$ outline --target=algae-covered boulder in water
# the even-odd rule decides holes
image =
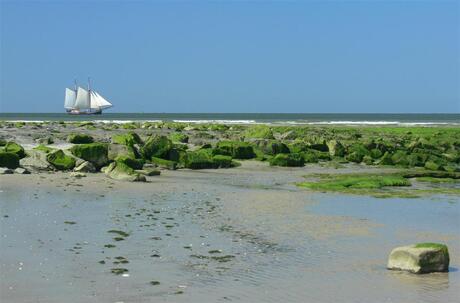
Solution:
[[[398,247],[392,250],[389,257],[387,268],[394,270],[403,270],[418,274],[434,272],[444,272],[448,271],[449,263],[449,255],[447,246],[442,244],[434,243],[421,243],[413,245]]]
[[[0,152],[0,167],[5,167],[10,169],[14,169],[18,167],[19,167],[19,162],[20,160],[18,155],[14,153],[10,152]]]
[[[293,153],[291,154],[279,154],[271,158],[269,162],[271,166],[279,166],[298,167],[303,166],[305,162],[304,158],[299,154]]]
[[[108,148],[107,144],[101,143],[90,143],[88,144],[82,144],[74,145],[71,149],[72,154],[80,158],[90,162],[94,164],[97,169],[101,168],[109,162],[108,155]]]
[[[152,136],[147,139],[144,145],[141,149],[141,154],[145,159],[149,159],[153,157],[166,159],[170,150],[174,147],[172,143],[166,136]]]
[[[94,141],[93,137],[89,135],[85,134],[70,134],[67,139],[68,142],[75,144],[80,144],[93,143]]]
[[[75,167],[75,159],[67,155],[61,150],[56,150],[56,151],[48,153],[47,156],[47,161],[58,170],[69,170]]]
[[[138,181],[145,182],[146,180],[145,176],[135,172],[134,170],[122,162],[112,162],[104,171],[104,172],[108,177],[116,180],[129,181],[133,182]]]
[[[4,147],[4,151],[16,154],[19,158],[23,158],[27,156],[26,155],[24,148],[20,145],[14,142],[7,142],[5,146]]]

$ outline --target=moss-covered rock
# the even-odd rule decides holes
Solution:
[[[301,153],[304,159],[305,163],[318,163],[319,161],[317,154],[311,151],[306,151],[308,152]]]
[[[112,143],[125,145],[129,146],[133,146],[136,144],[142,144],[142,140],[139,136],[139,135],[134,132],[130,132],[123,134],[119,134],[113,135],[111,139]]]
[[[172,142],[165,136],[160,136],[156,135],[148,138],[145,143],[141,148],[141,152],[142,156],[146,159],[150,159],[153,157],[158,158],[167,159],[170,150],[174,147]]]
[[[197,151],[189,152],[187,153],[185,158],[184,165],[186,168],[195,169],[199,169],[214,168],[215,166],[212,157],[212,151],[209,149],[202,149]]]
[[[274,139],[273,133],[270,127],[269,127],[265,125],[255,125],[257,126],[252,126],[247,129],[243,135],[247,138],[262,139]]]
[[[140,181],[145,182],[146,180],[145,176],[141,174],[137,173],[130,167],[124,163],[122,162],[112,162],[104,171],[105,174],[109,177],[116,180],[129,181],[133,182],[138,181]]]
[[[173,142],[186,143],[188,143],[189,139],[189,136],[183,133],[179,132],[174,132],[169,135],[169,139]]]
[[[131,146],[119,144],[108,144],[108,159],[112,161],[116,159],[119,156],[124,156],[134,158],[140,158],[140,154],[137,150],[135,146]]]
[[[289,147],[284,143],[279,141],[273,140],[263,140],[265,141],[261,141],[257,142],[257,146],[266,154],[270,155],[274,155],[282,153],[289,153],[291,152]]]
[[[174,170],[177,168],[178,163],[174,161],[162,159],[163,158],[152,157],[151,160],[151,162],[158,166],[158,167],[167,169]]]
[[[122,155],[115,158],[116,163],[117,162],[122,162],[131,168],[135,170],[139,170],[142,169],[145,162],[143,159],[136,159],[128,156],[124,156]]]
[[[235,159],[250,159],[255,157],[256,155],[253,148],[249,143],[236,141],[220,141],[217,145],[212,154],[219,155],[225,155],[230,156]]]
[[[15,154],[21,159],[27,156],[26,155],[24,148],[20,145],[12,141],[9,142],[8,141],[4,147],[4,151],[7,152],[13,153]]]
[[[67,155],[61,150],[60,149],[55,151],[54,151],[47,154],[47,161],[55,168],[59,170],[70,170],[74,168],[75,166],[75,159]]]
[[[289,154],[279,154],[271,158],[269,162],[271,166],[279,166],[298,167],[303,166],[305,162],[304,158],[299,154],[293,153]]]
[[[442,167],[436,163],[432,161],[427,161],[424,166],[426,168],[424,169],[433,170],[438,170]]]
[[[395,165],[402,166],[406,167],[409,166],[409,161],[407,160],[407,156],[406,152],[401,150],[397,150],[391,157],[392,163]]]
[[[20,159],[18,155],[14,153],[10,152],[6,152],[0,151],[0,167],[6,167],[10,169],[14,169],[18,167],[19,167],[19,161]]]
[[[79,158],[86,160],[94,164],[97,169],[99,169],[109,163],[108,154],[108,145],[103,143],[90,143],[88,144],[81,144],[75,145],[70,149],[72,154]]]
[[[347,156],[346,154],[345,159],[351,162],[359,163],[363,161],[364,156],[370,155],[369,154],[369,152],[365,146],[361,144],[353,144],[353,145],[349,147],[347,151]]]
[[[391,158],[391,154],[389,152],[385,152],[384,154],[377,162],[378,165],[393,165],[392,159]]]
[[[80,144],[93,143],[94,141],[93,137],[89,135],[85,134],[71,134],[67,137],[67,141],[74,144]]]
[[[334,157],[343,157],[345,154],[345,148],[341,142],[336,140],[331,140],[327,142],[327,144],[328,150],[330,155]]]
[[[218,155],[216,155],[212,157],[212,159],[215,168],[229,168],[235,166],[235,163],[230,156]]]
[[[450,259],[448,249],[446,245],[437,243],[420,243],[413,245],[398,247],[392,250],[389,257],[387,268],[394,270],[403,270],[418,274],[437,272],[444,272],[448,271]]]

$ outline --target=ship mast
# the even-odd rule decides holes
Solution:
[[[90,77],[88,77],[88,90],[89,106],[89,111],[91,111],[91,92],[90,81]]]

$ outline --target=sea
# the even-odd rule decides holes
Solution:
[[[153,122],[168,121],[190,123],[211,123],[234,124],[262,124],[285,125],[384,125],[419,126],[442,125],[460,125],[460,114],[456,113],[434,114],[397,114],[353,113],[340,114],[334,113],[104,113],[101,115],[71,115],[64,113],[0,113],[0,121],[13,121],[17,122],[22,121],[36,122],[49,121],[90,121],[112,123],[127,123],[135,121],[140,122]]]

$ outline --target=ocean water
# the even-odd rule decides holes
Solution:
[[[15,121],[91,121],[124,123],[134,121],[148,121],[152,122],[161,121],[170,121],[192,123],[215,123],[238,124],[255,124],[308,125],[404,125],[408,126],[427,125],[460,125],[460,114],[334,114],[330,113],[320,114],[298,113],[189,113],[104,113],[101,115],[85,115],[77,116],[64,113],[0,113],[0,120]]]

